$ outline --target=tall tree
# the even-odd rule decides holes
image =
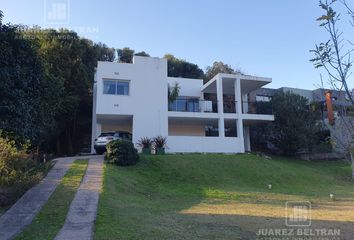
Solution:
[[[341,16],[335,9],[337,3],[344,4],[353,22],[351,22],[354,28],[354,13],[345,0],[338,1],[336,0],[320,0],[319,5],[324,13],[316,20],[320,23],[320,27],[324,28],[328,35],[328,39],[327,40],[316,45],[314,50],[311,50],[315,57],[311,60],[314,64],[315,68],[319,68],[324,69],[331,87],[336,90],[345,91],[348,98],[352,105],[354,105],[354,99],[353,92],[349,86],[349,82],[353,61],[351,57],[351,54],[353,50],[353,42],[349,38],[347,42],[343,37],[343,33],[339,27]],[[341,123],[339,128],[345,128],[346,130],[342,132],[342,136],[332,140],[341,146],[345,151],[352,165],[352,177],[354,180],[354,124],[350,117],[345,114],[340,114],[340,120],[336,123]],[[347,113],[347,109],[339,111],[343,113]],[[346,141],[341,141],[339,138],[346,139]]]
[[[313,148],[317,143],[317,133],[322,130],[319,119],[319,114],[310,108],[308,100],[304,97],[288,92],[283,93],[279,93],[274,96],[271,101],[273,108],[275,119],[267,128],[267,134],[263,136],[267,136],[269,141],[275,145],[283,154],[290,155],[294,155],[301,149],[305,149],[311,152]]]
[[[351,53],[352,49],[346,48],[343,42],[342,36],[342,32],[338,29],[337,25],[340,19],[340,14],[333,10],[333,6],[336,2],[336,0],[324,1],[320,1],[320,7],[324,10],[324,14],[316,20],[320,22],[320,26],[325,28],[325,29],[329,35],[329,39],[325,42],[323,42],[315,46],[315,49],[310,51],[314,54],[314,58],[310,60],[314,63],[316,68],[323,68],[327,72],[330,85],[334,88],[338,90],[344,89],[353,105],[354,103],[354,99],[353,98],[347,82],[350,74],[350,70],[352,66]]]
[[[125,47],[121,49],[118,49],[117,51],[118,57],[118,61],[122,63],[132,63],[133,56],[135,51],[134,50],[129,48],[130,47]]]
[[[36,32],[29,28],[24,34],[28,35],[28,38],[35,40],[39,46],[37,51],[44,65],[47,78],[51,80],[52,86],[55,82],[57,86],[57,91],[53,94],[53,98],[46,100],[57,108],[55,114],[56,126],[52,135],[52,141],[48,141],[47,149],[53,149],[60,154],[70,154],[77,153],[85,144],[89,144],[92,109],[92,91],[94,72],[98,60],[110,61],[114,61],[114,49],[110,48],[103,44],[95,44],[91,41],[80,37],[75,32],[63,29],[59,30],[47,29],[36,29]]]
[[[188,62],[182,59],[177,58],[171,54],[165,54],[164,57],[168,62],[168,76],[173,77],[179,77],[190,78],[203,79],[204,75],[204,74],[203,70],[198,67],[198,65]]]
[[[108,47],[106,44],[102,43],[97,43],[93,45],[97,52],[96,54],[100,57],[99,58],[98,60],[101,61],[105,61],[112,62],[116,60],[115,49],[113,48]]]
[[[53,127],[55,122],[53,112],[55,112],[55,105],[51,106],[52,101],[50,101],[56,94],[58,87],[52,84],[46,73],[40,57],[37,55],[38,45],[32,39],[24,37],[18,26],[7,24],[2,24],[2,13],[0,13],[0,47],[1,51],[0,58],[0,108],[1,112],[0,117],[0,127],[6,135],[20,142],[30,140],[34,146],[38,146],[48,139],[48,134]]]
[[[215,61],[212,66],[208,66],[206,69],[206,71],[204,79],[204,83],[205,83],[211,79],[216,75],[219,73],[228,73],[230,74],[241,73],[241,70],[239,69],[234,70],[231,66],[220,61]]]

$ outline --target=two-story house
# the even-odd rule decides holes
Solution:
[[[127,131],[132,133],[134,145],[143,137],[154,137],[159,135],[167,137],[167,152],[175,153],[183,152],[234,153],[250,151],[250,142],[249,129],[250,125],[274,120],[274,116],[269,112],[258,112],[248,100],[249,93],[271,82],[270,78],[259,77],[237,74],[218,74],[205,84],[202,79],[194,79],[167,77],[167,59],[157,58],[134,56],[132,64],[112,62],[99,62],[96,70],[93,97],[92,142],[101,132],[114,131]],[[168,102],[168,87],[174,85],[178,83],[180,90],[178,98],[172,102]]]

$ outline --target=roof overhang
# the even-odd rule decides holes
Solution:
[[[234,95],[235,91],[234,84],[236,79],[240,79],[241,89],[242,94],[245,94],[253,91],[260,88],[265,85],[271,82],[273,80],[270,78],[253,76],[249,75],[235,74],[226,74],[220,73],[213,77],[212,79],[202,86],[202,92],[207,93],[216,93],[216,85],[217,79],[221,79],[223,88],[223,94],[230,95]]]

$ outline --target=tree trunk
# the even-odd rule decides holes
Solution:
[[[66,136],[68,148],[67,147],[68,151],[68,155],[72,155],[73,153],[72,139],[71,136],[70,132],[67,130],[66,131]]]

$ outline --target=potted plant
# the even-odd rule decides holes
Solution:
[[[151,154],[151,147],[153,143],[153,140],[147,137],[142,137],[138,142],[138,146],[142,148],[142,153],[145,154]]]
[[[167,141],[166,137],[158,136],[153,139],[155,149],[155,153],[159,155],[164,154],[165,154],[165,149]]]

